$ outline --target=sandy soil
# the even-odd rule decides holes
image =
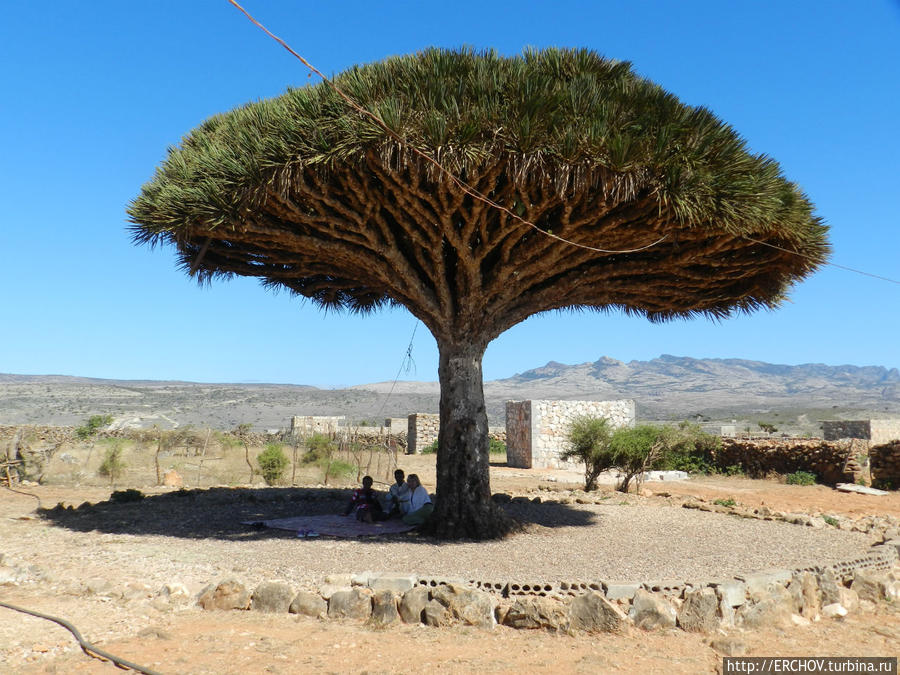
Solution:
[[[118,600],[96,593],[54,593],[50,583],[0,584],[0,600],[67,619],[77,627],[88,641],[121,657],[161,673],[471,673],[585,673],[608,672],[641,673],[720,673],[726,643],[736,656],[896,656],[900,651],[900,607],[885,605],[861,611],[842,620],[823,620],[790,630],[740,631],[704,636],[675,631],[648,633],[633,628],[620,635],[555,635],[540,631],[517,631],[499,626],[491,631],[457,627],[443,630],[407,625],[377,631],[365,625],[250,612],[204,612],[191,604],[171,605]],[[652,501],[666,501],[662,493],[716,498],[726,496],[748,505],[766,505],[776,510],[857,515],[873,513],[900,515],[900,494],[878,497],[844,494],[822,487],[802,487],[738,478],[706,478],[682,482],[648,484]],[[0,673],[117,673],[115,666],[83,654],[68,631],[55,624],[0,608]],[[524,472],[499,466],[491,469],[494,491],[520,492],[558,490],[577,486],[578,474]],[[32,517],[36,499],[0,490],[0,533],[59,527]],[[31,488],[48,508],[59,501],[75,504],[107,498],[110,490],[97,487],[44,486]],[[70,551],[55,552],[51,571],[57,580],[78,579],[85,556],[82,539],[72,536]],[[433,458],[414,458],[406,462],[408,470],[419,472],[426,484],[433,480]],[[109,566],[104,572],[113,579],[118,571]],[[46,534],[58,543],[58,531]]]

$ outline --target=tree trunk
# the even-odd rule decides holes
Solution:
[[[442,539],[488,539],[501,538],[510,531],[512,523],[503,510],[492,502],[489,480],[489,455],[488,424],[482,384],[482,359],[485,347],[471,344],[448,344],[438,341],[440,355],[439,376],[441,389],[439,443],[437,455],[437,485],[434,513],[426,530]]]

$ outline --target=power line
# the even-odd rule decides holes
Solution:
[[[379,127],[400,144],[435,167],[468,195],[506,214],[515,220],[552,239],[580,248],[603,254],[624,254],[640,252],[658,245],[669,237],[664,235],[656,241],[643,247],[625,250],[607,250],[571,241],[542,229],[535,224],[523,218],[506,207],[487,197],[443,167],[440,163],[420,150],[407,144],[401,137],[392,130],[376,115],[362,106],[345,93],[318,69],[257,20],[235,0],[228,0],[231,4],[244,14],[248,19],[300,61],[312,72],[318,76],[353,109],[373,120]],[[825,265],[899,285],[900,281],[824,260]],[[746,240],[799,256],[819,264],[823,262],[808,255],[744,236]]]
[[[413,341],[419,324],[418,320],[415,325],[407,348],[399,369],[388,393],[383,400],[381,407],[376,415],[377,418],[380,418],[388,400],[392,394],[401,374],[405,367],[407,372],[415,365],[412,357]]]
[[[828,261],[824,261],[823,264],[840,269],[880,280],[895,284],[900,285],[900,280],[898,280],[853,268]],[[760,241],[744,235],[743,238],[751,242],[769,247],[774,249],[792,254],[816,262],[821,262],[809,255],[772,244],[768,242]]]
[[[505,206],[491,199],[446,169],[436,160],[420,150],[408,144],[376,115],[355,101],[338,87],[318,69],[293,49],[282,39],[275,35],[251,15],[235,0],[228,0],[231,4],[244,14],[247,18],[299,60],[311,71],[317,75],[352,108],[370,119],[397,142],[435,167],[468,195],[504,213],[515,220],[552,239],[580,248],[599,253],[610,254],[623,254],[634,253],[649,249],[661,243],[669,237],[664,235],[656,241],[645,246],[626,250],[608,250],[571,241],[542,229],[535,224],[523,218]]]

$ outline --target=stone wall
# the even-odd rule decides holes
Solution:
[[[900,440],[896,440],[872,447],[869,452],[869,459],[873,486],[885,489],[900,489]]]
[[[581,468],[579,463],[562,461],[560,454],[565,448],[567,432],[574,418],[585,416],[602,417],[608,419],[614,428],[632,425],[635,419],[635,408],[633,400],[599,401],[567,401],[536,400],[532,401],[507,401],[507,465],[522,468]]]
[[[723,438],[721,449],[716,452],[712,462],[720,469],[737,466],[752,477],[763,477],[770,473],[786,474],[804,470],[816,474],[821,482],[832,484],[843,482],[855,483],[863,474],[867,443],[848,439],[837,441],[827,441],[819,439],[735,439]]]
[[[328,435],[335,434],[338,430],[338,428],[345,419],[345,416],[295,416],[291,418],[291,424],[290,431],[291,435],[296,435],[309,436],[316,433]]]
[[[856,420],[822,421],[824,440],[837,440],[847,438],[852,438],[868,440],[874,445],[884,444],[896,440],[900,440],[900,419],[894,418],[884,418],[880,419]]]
[[[413,413],[408,416],[408,454],[419,454],[425,448],[432,444],[438,438],[439,428],[439,415],[426,413]]]

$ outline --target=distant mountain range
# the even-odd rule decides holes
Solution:
[[[503,379],[484,383],[491,424],[503,424],[506,400],[540,399],[601,400],[624,398],[635,399],[639,419],[677,419],[771,421],[798,429],[814,428],[816,419],[900,415],[900,371],[876,366],[779,365],[739,359],[700,359],[664,355],[649,361],[622,362],[605,356],[594,362],[572,365],[555,362]],[[381,422],[385,417],[403,417],[412,412],[437,412],[440,388],[436,382],[382,382],[335,390],[296,385],[247,384],[206,384],[179,382],[101,380],[83,377],[0,375],[0,424],[77,424],[92,414],[111,414],[124,423],[143,426],[193,425],[227,429],[248,421],[257,429],[284,428],[292,415],[343,415],[353,421]]]

